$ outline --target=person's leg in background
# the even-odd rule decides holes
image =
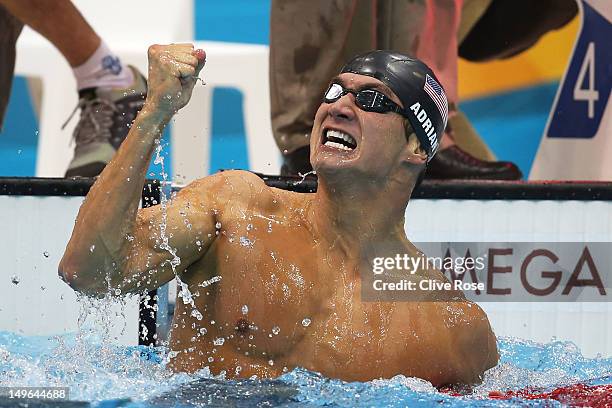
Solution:
[[[284,162],[281,174],[286,175],[304,174],[312,170],[309,159],[309,141],[315,113],[322,100],[322,96],[330,79],[338,73],[346,59],[356,54],[374,48],[373,24],[366,19],[371,13],[371,0],[315,0],[306,3],[302,0],[273,0],[271,11],[270,46],[270,88],[272,125],[275,139],[279,148],[283,154]]]
[[[465,114],[457,107],[456,113],[451,119],[450,125],[454,132],[454,136],[456,144],[463,149],[479,159],[483,160],[492,161],[496,160],[496,156],[484,142],[474,128]],[[457,35],[457,43],[460,46],[467,35],[482,16],[490,5],[493,0],[463,0],[460,23]]]
[[[0,95],[0,131],[1,131],[5,112],[7,107],[10,94],[15,62],[15,44],[22,29],[22,23],[11,14],[0,4]]]
[[[442,140],[440,150],[429,164],[425,178],[444,179],[463,178],[516,180],[522,177],[520,170],[513,164],[508,162],[492,162],[480,160],[462,149],[455,142],[455,131],[459,130],[463,132],[474,131],[457,112],[458,96],[457,84],[458,80],[458,38],[463,4],[463,0],[430,0],[423,2],[415,2],[407,0],[389,0],[378,2],[378,48],[394,49],[409,55],[414,55],[429,65],[436,74],[445,89],[449,104],[449,124]],[[459,124],[458,130],[454,128],[453,124]],[[471,11],[470,16],[478,13]]]
[[[135,68],[122,65],[119,59],[98,36],[70,0],[0,0],[0,4],[17,19],[37,31],[51,42],[63,55],[72,69],[76,79],[79,96],[78,108],[81,108],[81,116],[74,132],[75,146],[75,154],[65,176],[94,176],[99,174],[112,157],[129,130],[129,126],[142,106],[146,92],[146,80]]]
[[[368,0],[320,1],[307,7],[300,0],[286,0],[272,2],[270,52],[270,75],[273,131],[278,145],[284,156],[283,174],[305,173],[310,170],[308,151],[309,135],[314,115],[321,100],[321,95],[330,78],[337,73],[345,61],[356,54],[376,48],[394,49],[424,59],[442,78],[443,85],[450,83],[451,102],[456,101],[457,51],[456,35],[459,22],[461,4],[459,0],[431,0],[425,3],[400,0],[372,1]],[[516,179],[522,176],[512,163],[480,161],[456,147],[452,137],[444,137],[441,151],[432,162],[428,176],[434,178],[471,178]],[[439,47],[430,51],[428,47]]]

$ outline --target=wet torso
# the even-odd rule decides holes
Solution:
[[[221,213],[215,241],[201,260],[189,268],[183,277],[193,296],[195,309],[178,296],[170,347],[179,353],[172,362],[173,369],[192,371],[208,366],[215,375],[224,370],[228,376],[249,377],[253,375],[264,377],[274,376],[298,366],[349,380],[365,380],[380,377],[389,377],[399,373],[418,375],[418,364],[411,364],[424,350],[407,346],[419,337],[418,329],[405,317],[428,313],[428,304],[380,302],[362,302],[359,269],[366,267],[362,261],[346,258],[334,243],[325,242],[315,233],[306,215],[313,196],[270,189],[270,197],[259,197],[256,205],[228,207]],[[397,251],[404,252],[408,250],[403,243],[397,242]]]

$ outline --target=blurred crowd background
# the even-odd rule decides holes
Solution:
[[[459,86],[460,106],[481,136],[499,160],[508,160],[517,164],[525,175],[529,174],[561,78],[568,62],[579,26],[578,16],[572,22],[559,30],[548,33],[531,49],[510,59],[484,63],[471,63],[460,59],[459,68]],[[194,15],[195,39],[258,44],[268,44],[270,0],[200,0],[195,2]],[[38,123],[26,79],[18,76],[14,81],[3,132],[0,136],[0,176],[34,176],[35,171]],[[242,118],[242,95],[236,89],[218,88],[213,92],[214,106],[212,114],[211,173],[223,168],[249,168],[244,135],[244,123],[234,118]],[[91,18],[91,22],[95,29],[95,18]],[[170,159],[167,154],[166,170]]]

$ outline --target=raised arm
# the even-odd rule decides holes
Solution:
[[[108,164],[88,194],[79,212],[72,235],[59,266],[59,275],[75,289],[90,294],[100,294],[118,288],[124,292],[149,289],[159,286],[173,278],[173,265],[179,273],[200,257],[215,236],[215,221],[213,207],[207,199],[208,185],[215,181],[200,181],[183,190],[165,212],[158,206],[138,211],[139,203],[149,162],[165,126],[174,114],[188,103],[197,77],[205,62],[205,53],[189,44],[174,44],[166,46],[154,45],[149,48],[149,89],[145,104],[113,160]],[[176,265],[179,257],[181,265]]]

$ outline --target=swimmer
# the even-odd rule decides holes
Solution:
[[[175,355],[170,364],[173,370],[192,372],[208,366],[213,374],[225,372],[227,377],[270,378],[298,366],[346,381],[364,381],[401,375],[424,378],[434,384],[473,383],[498,360],[496,341],[484,312],[459,292],[418,294],[409,302],[362,301],[360,276],[368,271],[374,258],[406,253],[417,256],[418,252],[404,234],[404,212],[412,192],[443,133],[447,106],[438,104],[423,90],[426,80],[437,86],[434,74],[421,62],[393,52],[375,51],[353,58],[332,81],[315,116],[311,142],[311,162],[320,179],[317,193],[301,194],[269,187],[256,175],[243,171],[224,172],[197,180],[180,191],[163,212],[161,206],[138,209],[147,169],[161,132],[176,112],[188,103],[196,79],[204,65],[205,54],[188,43],[149,47],[149,90],[145,104],[119,151],[95,183],[79,211],[74,230],[59,267],[60,276],[79,292],[98,296],[119,288],[122,293],[149,291],[175,278],[173,255],[164,246],[159,224],[166,222],[165,236],[181,261],[175,270],[192,295],[193,302],[177,299],[169,346]],[[439,271],[419,271],[413,278],[446,281]]]

